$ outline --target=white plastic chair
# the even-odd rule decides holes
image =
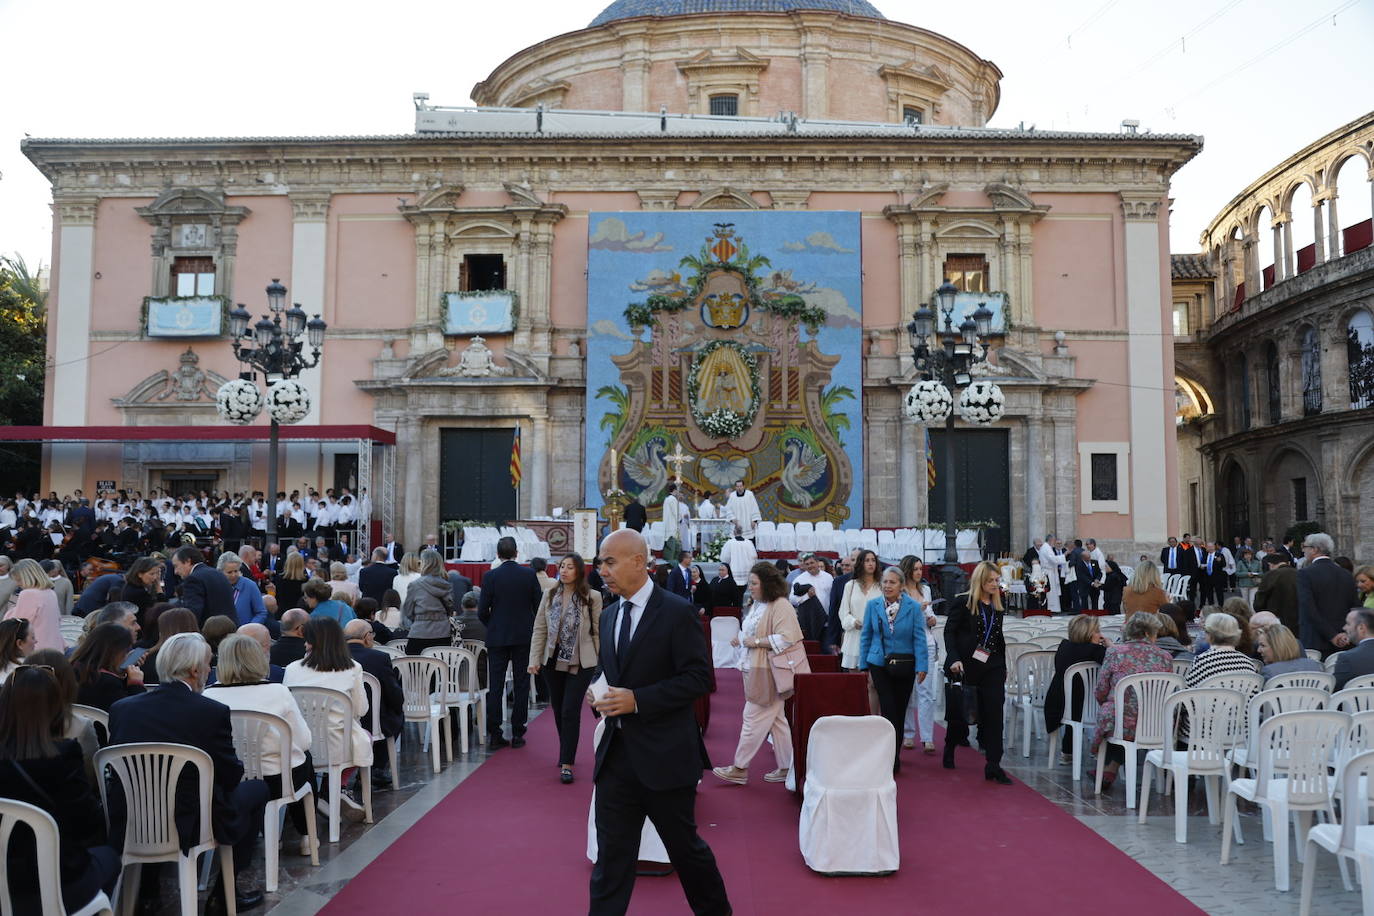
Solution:
[[[292,803],[304,800],[307,830],[311,851],[311,866],[318,866],[317,826],[313,782],[298,789],[294,787],[290,764],[293,746],[290,724],[280,716],[264,712],[231,709],[230,714],[236,753],[244,766],[244,779],[263,779],[262,751],[273,744],[281,762],[281,796],[267,800],[264,815],[264,836],[266,891],[273,894],[277,889],[279,880],[279,841],[285,809]]]
[[[795,527],[793,523],[783,522],[776,525],[774,537],[775,550],[791,553],[797,551]]]
[[[1043,730],[1045,698],[1054,673],[1055,651],[1030,651],[1020,655],[1017,660],[1017,679],[1021,688],[1018,711],[1021,718],[1023,757],[1030,757],[1031,738],[1036,730]]]
[[[1374,674],[1356,676],[1348,680],[1342,689],[1345,690],[1374,687]]]
[[[1340,691],[1333,693],[1328,707],[1352,715],[1359,712],[1374,710],[1374,687],[1347,687]]]
[[[1246,695],[1247,699],[1257,694],[1265,688],[1264,678],[1256,672],[1228,672],[1214,675],[1205,679],[1195,686],[1199,688],[1224,689],[1236,690]]]
[[[1061,721],[1061,729],[1067,727],[1071,729],[1073,781],[1077,782],[1081,780],[1084,735],[1093,733],[1096,728],[1099,705],[1095,698],[1095,690],[1100,667],[1099,663],[1088,661],[1073,664],[1066,670],[1064,677],[1065,711]],[[1047,765],[1053,761],[1059,745],[1058,730],[1047,737],[1048,751]],[[1072,698],[1076,692],[1081,692],[1083,699],[1081,713],[1078,719],[1073,719]]]
[[[476,709],[479,735],[485,718],[485,692],[477,688],[476,658],[471,652],[459,647],[429,647],[422,654],[438,659],[444,664],[446,673],[440,693],[440,700],[446,712],[457,708],[460,718],[460,748],[462,753],[467,753],[469,746],[469,711]]]
[[[1334,821],[1328,762],[1349,726],[1349,717],[1333,711],[1310,710],[1276,714],[1261,724],[1257,742],[1258,754],[1257,779],[1241,778],[1232,781],[1227,795],[1223,828],[1221,864],[1229,864],[1232,824],[1238,842],[1243,843],[1240,823],[1236,816],[1236,798],[1243,798],[1268,811],[1275,828],[1273,832],[1275,887],[1281,891],[1289,890],[1288,835],[1289,812],[1297,814],[1299,839],[1306,835],[1312,811],[1324,811],[1330,821]],[[1287,762],[1287,774],[1283,776],[1276,774],[1275,761],[1281,757]]]
[[[1035,635],[1026,640],[1041,649],[1053,652],[1057,650],[1059,644],[1063,641],[1063,637],[1058,635]]]
[[[74,703],[71,708],[73,713],[90,720],[101,727],[97,734],[102,744],[108,741],[109,731],[109,716],[108,712],[97,707]]]
[[[892,773],[896,735],[890,723],[878,716],[827,716],[816,720],[809,735],[803,803],[799,826],[799,848],[808,867],[823,874],[887,874],[895,871],[900,863],[895,784]]]
[[[59,843],[59,830],[55,819],[45,810],[22,801],[0,798],[0,862],[8,862],[9,845],[15,825],[22,823],[29,827],[34,837],[40,902],[42,916],[94,916],[113,913],[111,903],[104,891],[99,891],[79,910],[69,913],[62,900],[61,889]],[[13,908],[9,885],[9,873],[7,869],[0,869],[0,910],[6,916],[11,916]]]
[[[1310,671],[1300,671],[1277,675],[1264,682],[1264,690],[1292,687],[1317,688],[1329,693],[1333,690],[1335,681],[1334,675],[1324,672]]]
[[[1245,696],[1237,691],[1221,688],[1193,688],[1176,692],[1165,700],[1164,716],[1172,734],[1177,732],[1176,724],[1180,713],[1186,713],[1189,725],[1185,750],[1175,750],[1173,740],[1167,741],[1164,747],[1146,752],[1140,790],[1139,823],[1146,824],[1152,770],[1162,770],[1173,775],[1176,843],[1187,843],[1188,790],[1190,776],[1200,776],[1204,781],[1210,824],[1218,821],[1218,786],[1229,788],[1229,767],[1227,752],[1242,740],[1246,702]]]
[[[290,689],[311,732],[312,740],[311,753],[315,770],[325,770],[328,783],[329,843],[338,843],[340,828],[340,809],[344,789],[342,779],[344,769],[354,767],[351,730],[356,723],[351,697],[342,691],[330,688],[297,686]],[[371,765],[359,767],[359,780],[363,794],[364,823],[373,823],[371,799]],[[331,719],[342,718],[342,726],[331,726]]]
[[[1190,658],[1175,658],[1172,662],[1172,668],[1174,673],[1180,675],[1185,675],[1193,660],[1194,659]]]
[[[1323,667],[1326,672],[1333,673],[1338,658],[1341,653],[1337,652],[1338,653],[1333,653],[1323,661]]]
[[[141,870],[135,872],[132,880],[125,882],[124,869],[159,862],[174,862],[177,866],[182,916],[197,916],[196,862],[201,854],[220,849],[221,878],[229,916],[235,916],[234,879],[232,847],[220,847],[213,836],[211,797],[213,765],[209,754],[196,747],[170,743],[135,743],[110,746],[97,752],[94,763],[97,775],[112,772],[125,798],[126,819],[120,877],[114,894],[118,899],[122,888],[121,913],[133,913]],[[190,849],[183,853],[175,818],[175,804],[179,778],[187,765],[194,767],[197,778],[199,836]],[[109,828],[111,781],[100,777],[98,784]]]
[[[396,646],[386,645],[375,645],[374,647],[379,651],[383,652],[393,659],[402,657],[407,653],[401,648]]]
[[[1322,661],[1321,651],[1314,649],[1304,649],[1304,653],[1307,658],[1319,661]]]
[[[452,762],[451,743],[448,734],[445,711],[442,704],[434,700],[432,685],[442,685],[446,677],[446,671],[443,662],[431,656],[407,656],[394,660],[393,665],[401,676],[404,699],[405,718],[407,722],[428,723],[430,740],[429,745],[433,772],[438,773],[440,769],[440,742],[445,741],[449,750],[448,759]]]
[[[1135,808],[1136,802],[1137,751],[1159,749],[1172,739],[1172,731],[1164,717],[1165,702],[1170,695],[1184,688],[1184,677],[1170,673],[1142,673],[1124,677],[1114,685],[1115,720],[1112,731],[1098,748],[1095,793],[1100,795],[1107,745],[1116,744],[1125,750],[1127,809]],[[1134,739],[1124,738],[1124,718],[1127,692],[1136,694],[1138,713]]]
[[[391,650],[398,651],[402,654],[405,654],[409,640],[406,638],[394,639],[386,643],[382,646],[377,646],[377,648],[382,648],[391,651]]]
[[[1264,719],[1273,715],[1290,712],[1326,709],[1332,696],[1319,688],[1289,687],[1262,691],[1249,699],[1246,715],[1245,744],[1233,750],[1228,756],[1233,766],[1252,771],[1256,769],[1258,756],[1257,744],[1260,727]],[[1281,757],[1275,761],[1276,770],[1281,773],[1286,770],[1286,760]],[[1266,821],[1266,836],[1268,826]]]
[[[385,741],[387,748],[390,777],[393,790],[399,788],[398,760],[399,756],[399,736],[385,737],[382,732],[381,715],[382,692],[380,683],[377,677],[365,671],[363,675],[364,690],[368,693],[370,713],[368,730],[374,741]]]
[[[1307,833],[1301,891],[1300,916],[1310,916],[1315,870],[1315,852],[1320,848],[1337,855],[1347,891],[1351,889],[1344,867],[1344,858],[1354,859],[1359,873],[1362,896],[1362,913],[1374,914],[1374,826],[1366,826],[1363,814],[1369,807],[1368,787],[1374,784],[1374,751],[1366,751],[1353,757],[1348,761],[1341,777],[1341,794],[1344,799],[1363,798],[1363,806],[1343,805],[1340,822],[1314,825]]]
[[[669,864],[670,860],[665,847],[652,821],[646,817],[641,830],[638,860],[647,862]],[[588,815],[587,840],[586,856],[595,864],[599,853],[599,847],[595,824],[596,790],[594,785]],[[598,718],[594,731],[592,747],[599,747],[606,725],[606,718]]]
[[[732,646],[731,641],[740,635],[740,620],[732,616],[721,616],[710,619],[710,626],[714,668],[739,668],[742,660],[742,647]]]

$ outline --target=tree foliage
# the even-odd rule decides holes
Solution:
[[[46,318],[44,312],[44,295],[20,258],[0,258],[0,425],[41,425],[43,421],[43,406],[46,360]]]

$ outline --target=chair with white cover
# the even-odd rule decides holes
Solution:
[[[670,860],[665,847],[652,821],[646,817],[641,830],[638,861],[668,864]],[[586,855],[591,862],[597,862],[599,847],[595,825],[596,789],[594,785],[588,815]],[[606,725],[606,718],[598,718],[594,731],[592,747],[599,747]]]
[[[759,521],[755,527],[755,542],[757,551],[773,551],[777,549],[776,544],[776,523],[769,521]]]
[[[731,640],[738,638],[740,631],[740,620],[732,616],[721,616],[710,619],[713,665],[717,668],[739,668],[742,661],[742,648],[731,644]]]
[[[1347,687],[1344,689],[1333,693],[1328,707],[1352,715],[1359,712],[1374,710],[1374,687],[1365,687],[1357,688]]]
[[[311,732],[312,741],[311,756],[316,771],[325,771],[328,787],[329,843],[338,843],[340,827],[340,811],[344,789],[342,774],[345,769],[357,766],[353,760],[352,729],[355,719],[352,701],[347,693],[331,688],[298,686],[289,688]],[[360,767],[359,781],[363,794],[364,823],[373,823],[371,796],[371,765]],[[341,721],[343,725],[331,725],[331,721]]]
[[[399,788],[398,760],[399,756],[399,736],[384,737],[382,729],[381,718],[382,693],[380,682],[376,676],[364,671],[363,676],[364,689],[369,697],[370,715],[368,719],[368,730],[375,741],[385,741],[387,747],[390,778],[393,790]]]
[[[795,527],[796,543],[798,551],[814,551],[818,549],[816,541],[814,526],[812,522],[796,522]]]
[[[244,768],[243,779],[263,779],[262,762],[263,751],[270,748],[276,752],[281,763],[281,794],[268,800],[264,812],[264,849],[266,857],[265,877],[266,891],[271,894],[277,890],[279,878],[279,838],[285,809],[292,803],[304,800],[307,831],[311,849],[311,866],[318,866],[317,823],[313,786],[310,782],[298,790],[294,787],[290,765],[293,747],[290,724],[280,716],[265,712],[231,709],[230,713],[235,750]]]
[[[1342,689],[1344,690],[1374,687],[1374,674],[1356,676],[1348,680]]]
[[[445,711],[458,710],[460,718],[460,748],[462,753],[467,753],[469,746],[469,711],[476,710],[477,729],[480,741],[485,718],[486,692],[478,688],[477,663],[475,655],[464,648],[435,646],[428,648],[422,654],[439,659],[445,666],[447,674],[440,693]]]
[[[799,848],[808,867],[823,874],[886,874],[896,871],[900,863],[895,784],[892,772],[896,735],[890,723],[878,716],[825,716],[816,720],[808,738],[803,806],[799,824]]]
[[[1030,651],[1020,655],[1017,660],[1017,680],[1021,688],[1017,711],[1021,718],[1022,734],[1022,757],[1030,757],[1031,740],[1036,729],[1043,730],[1045,698],[1054,674],[1055,651]]]
[[[61,892],[59,841],[59,829],[55,820],[48,812],[36,806],[20,801],[0,798],[0,861],[9,862],[9,844],[14,834],[14,827],[21,823],[27,825],[34,835],[41,916],[94,916],[113,913],[111,903],[107,895],[99,890],[81,909],[69,912],[63,902]],[[0,906],[6,916],[10,916],[13,906],[9,885],[10,872],[6,869],[0,869]]]
[[[790,553],[797,551],[795,524],[788,522],[783,522],[776,525],[774,550]]]
[[[1064,680],[1065,709],[1061,721],[1060,729],[1067,727],[1071,729],[1073,781],[1077,782],[1081,779],[1084,738],[1085,732],[1091,734],[1095,731],[1099,706],[1095,698],[1095,690],[1100,666],[1098,662],[1087,661],[1073,664],[1065,671]],[[1047,737],[1048,751],[1047,765],[1053,762],[1059,743],[1057,739],[1059,729]],[[1072,698],[1077,694],[1082,696],[1082,708],[1078,719],[1073,718]]]
[[[431,656],[406,656],[392,661],[394,666],[401,678],[404,697],[403,706],[406,723],[428,723],[429,745],[433,772],[438,773],[440,769],[440,744],[446,740],[449,752],[448,759],[452,761],[451,742],[448,735],[446,712],[442,704],[435,698],[435,686],[441,689],[447,675],[444,663]]]
[[[1264,686],[1265,690],[1293,687],[1318,688],[1330,693],[1334,687],[1335,679],[1334,675],[1325,672],[1309,671],[1300,671],[1277,675],[1265,681]]]
[[[1152,770],[1162,770],[1173,775],[1176,843],[1187,843],[1188,790],[1190,775],[1204,779],[1209,821],[1214,824],[1218,821],[1218,787],[1229,787],[1229,765],[1226,753],[1242,740],[1246,703],[1246,697],[1238,691],[1222,688],[1193,688],[1176,692],[1165,699],[1164,716],[1170,735],[1176,734],[1180,714],[1187,714],[1188,734],[1185,748],[1177,751],[1173,740],[1166,741],[1163,747],[1148,751],[1145,756],[1140,788],[1139,823],[1146,824]]]
[[[1320,848],[1335,854],[1343,867],[1345,858],[1353,859],[1356,863],[1360,878],[1363,914],[1374,914],[1374,827],[1365,824],[1370,799],[1367,790],[1374,785],[1374,749],[1351,757],[1339,777],[1341,782],[1340,793],[1344,799],[1358,798],[1363,786],[1364,806],[1343,804],[1340,822],[1314,825],[1307,833],[1301,890],[1300,916],[1310,916],[1315,869],[1315,852]],[[1342,866],[1342,878],[1347,878]],[[1346,890],[1351,889],[1347,879]]]
[[[1253,802],[1270,813],[1273,826],[1275,888],[1281,891],[1289,890],[1288,837],[1289,812],[1297,813],[1299,838],[1306,836],[1312,812],[1325,812],[1329,821],[1335,821],[1331,795],[1329,761],[1349,726],[1349,716],[1334,711],[1309,710],[1276,714],[1261,723],[1256,746],[1258,750],[1257,779],[1241,778],[1232,781],[1226,799],[1222,840],[1221,865],[1229,864],[1232,824],[1238,842],[1243,842],[1236,810],[1238,797]],[[1287,762],[1287,775],[1277,774],[1275,763],[1280,757]]]
[[[1113,686],[1115,717],[1112,730],[1098,747],[1095,793],[1100,795],[1107,745],[1114,744],[1123,747],[1125,755],[1127,809],[1135,808],[1136,802],[1137,751],[1163,748],[1172,738],[1172,731],[1164,717],[1165,702],[1170,695],[1184,688],[1183,676],[1170,673],[1143,673],[1125,676]],[[1136,729],[1132,740],[1124,737],[1126,701],[1127,693],[1134,693],[1138,709]]]
[[[96,774],[114,773],[114,782],[102,777],[97,781],[109,828],[110,792],[123,791],[126,815],[120,878],[116,886],[116,899],[124,892],[118,908],[124,913],[133,913],[142,865],[161,862],[174,862],[177,866],[182,916],[196,916],[197,896],[196,862],[201,854],[219,849],[222,887],[234,888],[233,849],[228,846],[220,847],[213,835],[211,800],[213,765],[209,754],[197,747],[168,743],[134,743],[109,746],[95,753]],[[196,770],[199,832],[194,845],[183,853],[175,818],[175,802],[179,778],[188,765]],[[225,893],[229,916],[237,914],[233,893]],[[124,872],[131,865],[141,868],[126,882]]]

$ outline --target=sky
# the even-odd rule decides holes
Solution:
[[[609,0],[506,0],[500,3],[340,0],[328,6],[304,0],[240,0],[232,4],[196,4],[166,0],[0,0],[0,35],[8,36],[0,106],[0,254],[21,254],[32,267],[51,260],[50,187],[19,151],[21,138],[402,134],[414,131],[413,91],[426,91],[437,105],[469,105],[471,88],[510,54],[550,37],[585,27]],[[1035,4],[1011,0],[941,4],[908,0],[873,0],[884,16],[944,34],[997,64],[1004,74],[1001,103],[990,126],[1036,125],[1043,129],[1118,130],[1122,119],[1139,119],[1142,130],[1204,135],[1205,150],[1174,177],[1171,222],[1172,251],[1196,251],[1200,233],[1217,211],[1254,179],[1300,148],[1374,108],[1374,73],[1368,52],[1374,35],[1374,0],[1056,0]],[[1343,198],[1342,223],[1354,222]]]

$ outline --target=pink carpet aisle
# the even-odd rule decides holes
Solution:
[[[800,804],[783,786],[763,783],[760,776],[774,765],[767,745],[751,767],[756,777],[748,787],[728,786],[708,774],[696,805],[700,829],[717,856],[736,913],[766,916],[829,912],[902,913],[975,911],[1033,916],[1073,911],[1075,900],[1096,908],[1108,900],[1114,916],[1202,913],[1191,903],[1088,828],[1025,785],[1001,787],[985,782],[977,753],[961,748],[960,770],[943,771],[938,758],[907,750],[898,780],[902,866],[894,876],[829,878],[808,871],[796,846]],[[586,715],[576,784],[564,787],[557,780],[555,731],[551,716],[543,714],[531,725],[526,749],[499,751],[336,895],[324,911],[328,915],[399,912],[537,913],[549,916],[587,912],[590,865],[585,856],[587,814],[591,791],[589,742],[594,720]],[[729,763],[738,734],[743,690],[738,672],[720,671],[707,745],[715,763]],[[676,877],[638,879],[630,913],[657,916],[689,912]]]

